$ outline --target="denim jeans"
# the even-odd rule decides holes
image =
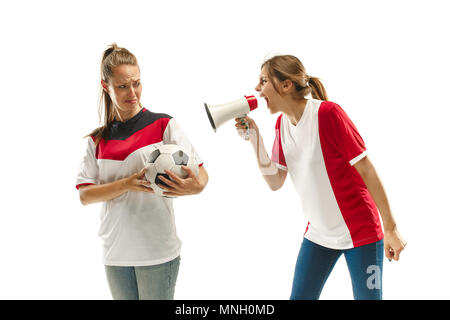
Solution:
[[[131,267],[113,266],[105,266],[106,274],[111,293],[114,300],[172,300],[174,297],[174,293],[180,262],[180,256],[175,259],[159,265]]]
[[[326,248],[316,244],[304,238],[301,247],[296,264],[291,295],[290,300],[315,300],[319,299],[321,292],[326,281],[337,261],[343,252],[350,274],[352,283],[353,295],[356,300],[382,300],[382,274],[384,250],[384,243],[383,239],[373,243],[346,250],[338,250]]]

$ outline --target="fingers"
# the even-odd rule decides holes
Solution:
[[[147,167],[145,167],[139,171],[136,175],[136,178],[143,178],[145,175],[146,170],[147,172]]]
[[[163,188],[163,195],[172,196],[178,196],[183,195],[183,193],[177,189],[169,186],[161,185],[163,184],[158,184],[158,185],[162,190]],[[160,177],[161,180],[165,179],[164,183],[167,183],[171,181],[162,177]]]
[[[399,257],[401,250],[394,250],[394,260],[397,261],[399,260]]]
[[[146,166],[134,175],[133,176],[134,179],[132,179],[131,183],[133,186],[134,190],[138,191],[154,193],[154,191],[151,187],[150,188],[151,184],[145,177],[145,173],[147,170]]]
[[[385,254],[388,260],[390,261],[395,260],[395,261],[399,261],[400,257],[400,253],[403,251],[404,247],[404,245],[402,245],[402,246],[394,248],[393,248],[390,246],[385,247]]]
[[[235,127],[238,129],[248,129],[249,127],[249,122],[243,118],[235,118],[236,122]]]
[[[188,174],[188,178],[192,178],[196,179],[196,176],[192,170],[188,167],[183,165],[183,166],[180,167]]]
[[[171,171],[169,170],[165,170],[169,177],[170,178],[166,178],[162,176],[158,177],[162,182],[166,184],[166,186],[158,184],[159,187],[164,190],[164,195],[175,196],[179,196],[191,194],[195,194],[199,184],[199,180],[194,173],[190,168],[186,166],[182,166],[182,168],[188,175],[188,177],[184,179],[181,178]]]
[[[400,255],[401,250],[397,250],[392,248],[389,248],[389,254],[388,259],[389,261],[396,260],[394,261],[399,261]]]
[[[137,185],[136,187],[135,185],[134,191],[138,191],[145,192],[154,193],[154,191],[150,186],[142,185]]]
[[[162,176],[160,176],[159,179],[167,185],[159,184],[158,185],[159,187],[164,190],[164,195],[179,195],[180,189],[179,185],[170,179],[168,179]],[[168,171],[173,174],[173,173],[168,170],[166,171]]]
[[[243,117],[235,118],[235,120],[236,122],[241,121],[249,122],[254,120],[247,115],[246,115]]]
[[[166,185],[158,184],[158,188],[159,187],[164,190],[164,195],[173,196],[178,196],[182,195],[191,194],[194,188],[196,183],[198,184],[198,179],[190,168],[186,166],[182,166],[182,168],[188,175],[187,179],[182,179],[173,172],[169,170],[165,170],[165,172],[170,178],[166,178],[160,174],[159,179]],[[128,179],[132,190],[139,191],[154,193],[154,191],[151,187],[151,183],[145,179],[145,173],[147,169],[143,168],[142,170],[132,176],[132,179]]]
[[[235,118],[236,124],[235,122],[235,126],[238,132],[238,134],[248,140],[249,136],[258,136],[258,128],[256,124],[253,119],[252,119],[247,116],[246,116],[242,118]]]
[[[141,188],[141,192],[142,191],[150,193],[154,193],[154,190],[150,187],[142,186]]]
[[[183,182],[182,179],[175,174],[171,171],[169,170],[165,170],[165,173],[167,173],[171,179],[177,183],[177,184],[181,184]]]
[[[143,179],[137,179],[137,181],[136,179],[137,183],[141,185],[146,187],[150,187],[151,185],[152,184],[148,181]]]
[[[140,191],[150,192],[154,193],[154,191],[151,187],[151,183],[149,181],[140,179],[137,179],[136,181],[138,185],[137,186]]]
[[[400,257],[400,254],[404,249],[406,245],[406,243],[402,243],[400,246],[396,247],[393,249],[394,253],[394,260],[399,261]]]
[[[249,129],[251,126],[249,120],[250,122],[250,118],[246,117],[242,117],[244,118],[235,118],[236,122],[235,126],[239,134],[239,135],[243,135],[243,133],[245,130],[249,130]]]
[[[175,183],[171,180],[166,178],[163,176],[159,176],[159,179],[165,183],[168,187],[175,188],[177,187],[176,183]],[[164,189],[167,188],[167,187],[161,184],[159,184],[157,185]]]
[[[248,122],[245,121],[244,118],[236,118],[236,122],[235,126],[237,130],[239,136],[240,136],[246,140],[248,140],[248,134],[249,126]]]
[[[388,260],[391,261],[393,257],[392,248],[389,246],[385,246],[385,255]]]

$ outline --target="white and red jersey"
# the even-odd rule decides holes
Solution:
[[[172,260],[180,254],[181,244],[176,232],[172,198],[160,197],[150,193],[140,192],[127,192],[118,197],[103,203],[100,216],[101,220],[99,235],[103,241],[103,261],[104,265],[125,266],[140,266],[160,264]],[[195,157],[197,162],[202,166],[202,162],[191,144],[172,117],[165,114],[150,112],[144,108],[132,118],[124,122],[113,121],[107,141],[102,139],[96,148],[93,137],[88,138],[86,153],[81,163],[76,183],[77,190],[80,185],[93,184],[104,184],[128,177],[140,171],[145,165],[153,146],[164,144],[174,144],[181,145]]]
[[[272,152],[272,159],[280,169],[287,170],[300,197],[302,204],[303,211],[308,220],[308,225],[304,236],[309,240],[323,246],[334,249],[347,249],[375,242],[384,238],[377,208],[363,180],[353,165],[368,154],[364,143],[355,126],[340,106],[332,102],[309,99],[303,113],[297,125],[293,125],[285,115],[279,115],[276,124],[276,135]]]

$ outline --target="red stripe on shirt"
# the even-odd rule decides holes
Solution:
[[[383,235],[377,207],[366,186],[360,175],[354,167],[348,162],[366,150],[364,143],[357,131],[354,125],[345,113],[337,104],[330,102],[322,102],[320,106],[318,115],[320,143],[329,180],[338,205],[351,236],[354,247],[371,243],[382,239]]]
[[[281,121],[282,113],[277,119],[276,125],[275,128],[275,134],[276,132],[275,140],[273,145],[272,152],[271,160],[283,166],[287,167],[283,150],[282,148],[280,131],[281,125]]]
[[[135,133],[126,139],[124,140],[101,140],[97,148],[96,157],[98,159],[123,160],[127,158],[130,154],[139,149],[146,146],[160,142],[163,140],[163,135],[170,118],[161,118]]]

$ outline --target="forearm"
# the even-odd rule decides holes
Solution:
[[[249,139],[255,153],[257,160],[258,166],[262,175],[269,187],[273,190],[277,190],[283,185],[284,181],[283,177],[280,176],[280,171],[273,161],[270,158],[268,154],[264,145],[263,139],[259,133],[259,130],[251,129],[249,135]]]
[[[121,179],[110,183],[95,185],[87,185],[79,188],[80,194],[80,200],[83,205],[99,202],[107,201],[115,198],[123,194],[128,191],[125,184],[125,179]]]
[[[263,176],[269,176],[277,174],[278,169],[275,165],[271,160],[266,151],[263,140],[258,130],[250,129],[249,140],[252,146],[256,156],[257,160],[258,166]]]
[[[400,252],[405,248],[406,244],[397,229],[396,223],[392,214],[386,194],[380,179],[378,176],[374,167],[366,155],[366,157],[357,162],[354,166],[362,178],[380,213],[382,220],[385,234],[384,243],[386,257],[391,261],[393,259],[398,261]]]
[[[209,177],[207,173],[206,169],[202,168],[204,167],[202,165],[199,169],[198,179],[199,185],[199,187],[196,193],[199,193],[203,191],[203,190],[206,186],[209,180]]]

